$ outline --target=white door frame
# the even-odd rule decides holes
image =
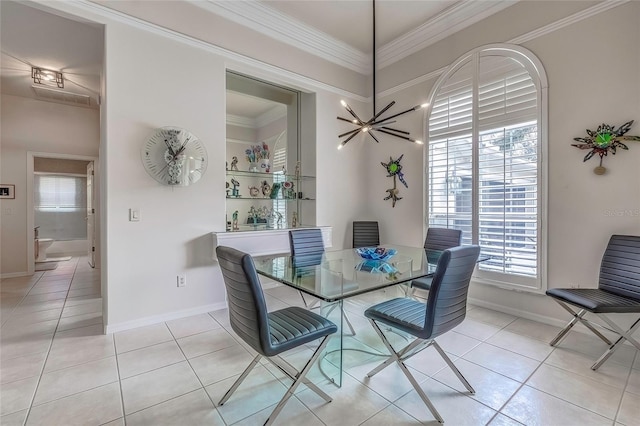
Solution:
[[[89,161],[93,161],[95,166],[98,161],[98,157],[57,153],[37,152],[27,151],[27,161],[26,168],[27,172],[26,181],[27,207],[26,211],[27,221],[26,237],[27,245],[27,272],[31,275],[35,273],[34,231],[33,231],[35,223],[34,214],[34,199],[33,195],[34,167],[34,157]],[[100,231],[94,228],[95,233]],[[100,177],[96,175],[97,181]],[[96,228],[100,227],[98,222]]]

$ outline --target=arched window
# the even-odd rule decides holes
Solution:
[[[430,105],[427,115],[426,185],[427,191],[427,226],[455,228],[463,231],[463,244],[477,244],[481,246],[481,255],[490,258],[478,264],[476,280],[506,287],[541,291],[545,289],[546,203],[546,136],[547,86],[545,73],[541,63],[531,52],[519,46],[502,44],[484,46],[466,54],[451,65],[435,84],[430,97]]]

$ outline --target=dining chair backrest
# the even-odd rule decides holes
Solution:
[[[606,249],[601,263],[599,279],[599,289],[625,297],[631,298],[640,301],[640,236],[624,235],[612,235]]]
[[[317,228],[312,228],[308,229],[289,230],[291,256],[304,256],[315,255],[324,253],[324,244],[321,230]]]
[[[440,257],[431,285],[426,306],[426,312],[423,338],[434,338],[450,330],[461,323],[465,317],[468,291],[470,280],[480,252],[480,247],[475,245],[450,248],[444,251]]]
[[[435,228],[429,227],[427,233],[424,245],[424,249],[437,250],[444,250],[461,245],[462,233],[460,230],[447,228]]]
[[[250,255],[230,247],[218,246],[216,252],[221,271],[223,276],[227,294],[230,321],[232,329],[237,333],[239,337],[259,353],[266,356],[265,348],[270,344],[268,313],[263,293],[253,260]]]
[[[366,247],[375,247],[380,244],[379,233],[379,226],[377,221],[354,221],[353,224],[352,240],[353,244],[353,248]]]

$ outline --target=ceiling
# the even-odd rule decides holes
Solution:
[[[103,53],[103,29],[101,25],[85,22],[78,18],[63,17],[61,12],[40,10],[47,7],[36,4],[32,7],[14,1],[2,0],[0,4],[0,25],[2,48],[1,88],[3,93],[27,97],[36,97],[32,88],[31,65],[62,71],[65,79],[65,91],[91,96],[91,107],[98,107]],[[344,65],[365,73],[370,72],[372,44],[372,2],[368,0],[321,0],[198,1],[187,0],[200,7],[275,38],[304,49],[328,60],[336,60],[340,57],[360,58],[360,62]],[[425,42],[432,43],[514,3],[515,0],[378,0],[376,4],[376,52],[387,62],[401,59],[394,48],[397,43],[402,43],[404,56],[410,54],[412,50],[426,47]],[[254,118],[264,113],[263,109],[256,105]],[[324,43],[324,49],[317,48]]]

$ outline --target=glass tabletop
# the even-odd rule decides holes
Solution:
[[[353,249],[326,252],[320,255],[299,256],[295,257],[288,255],[272,255],[255,257],[254,262],[258,273],[328,302],[340,300],[360,294],[407,282],[417,278],[433,276],[441,251],[427,250],[421,247],[410,247],[390,244],[382,246],[388,250],[393,248],[397,253],[385,260],[369,260],[363,258]]]

